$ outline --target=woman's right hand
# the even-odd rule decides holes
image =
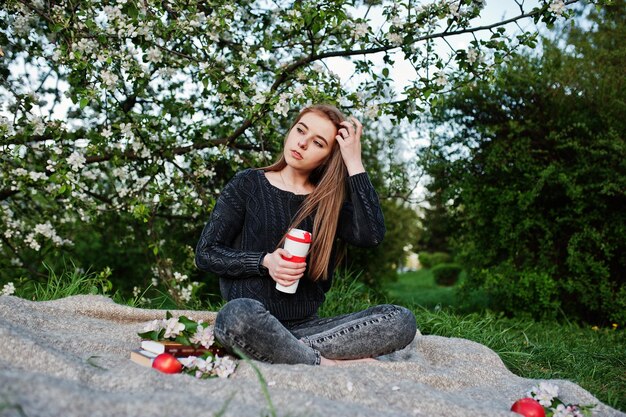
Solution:
[[[267,268],[272,279],[283,286],[289,286],[293,284],[303,276],[306,269],[306,262],[293,262],[283,259],[282,255],[288,259],[291,255],[288,251],[282,248],[278,248],[274,252],[266,254],[262,262],[262,265]]]

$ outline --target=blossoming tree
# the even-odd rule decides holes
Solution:
[[[221,187],[242,166],[269,164],[280,148],[290,111],[316,101],[334,102],[347,111],[373,120],[386,115],[394,124],[412,120],[458,82],[487,77],[494,67],[521,46],[534,46],[537,29],[521,30],[516,37],[508,36],[504,26],[524,21],[551,23],[561,17],[570,17],[573,0],[540,1],[530,10],[522,1],[514,0],[519,12],[508,20],[477,23],[485,0],[439,0],[418,5],[410,1],[358,3],[340,1],[266,2],[114,0],[91,1],[6,0],[0,12],[0,255],[0,283],[40,272],[41,262],[69,254],[88,264],[113,262],[114,254],[143,254],[161,280],[171,278],[180,295],[187,299],[195,285],[186,281],[189,270],[195,231],[206,221]],[[415,67],[415,76],[399,95],[394,93],[390,69],[399,56]],[[336,74],[337,58],[354,69],[353,82],[343,84]],[[447,41],[461,34],[472,36],[469,48],[456,49]],[[84,234],[95,232],[101,223],[99,247]],[[167,263],[176,247],[183,251],[176,261]],[[378,25],[368,16],[379,11],[383,21]],[[381,64],[374,65],[374,57],[382,57]],[[449,48],[434,48],[437,43]]]

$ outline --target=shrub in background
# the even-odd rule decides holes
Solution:
[[[560,298],[561,290],[557,281],[553,279],[549,273],[542,271],[517,270],[512,264],[502,264],[497,267],[482,270],[469,275],[459,286],[459,291],[462,298],[468,298],[475,290],[477,281],[481,283],[481,292],[488,298],[488,307],[513,315],[531,316],[540,319],[552,319],[556,318],[562,304]]]
[[[443,252],[436,252],[432,253],[428,252],[420,252],[418,256],[419,261],[422,266],[427,269],[430,269],[437,265],[451,262],[452,258],[450,254]]]
[[[594,25],[566,27],[556,41],[545,40],[542,55],[514,58],[499,66],[492,80],[478,83],[471,88],[454,90],[432,113],[434,126],[449,126],[432,139],[432,153],[424,160],[431,182],[430,189],[441,189],[458,226],[450,240],[460,263],[469,271],[464,287],[487,291],[492,308],[541,316],[551,315],[560,308],[567,317],[598,324],[623,323],[626,319],[626,215],[626,140],[626,92],[622,70],[626,65],[626,46],[616,40],[625,38],[624,9],[623,2],[602,10],[591,8],[588,18]]]
[[[442,286],[451,286],[457,283],[461,272],[462,268],[459,264],[453,263],[439,263],[431,269],[436,284]]]

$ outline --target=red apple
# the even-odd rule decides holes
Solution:
[[[162,353],[155,357],[153,362],[152,367],[162,372],[171,374],[178,373],[182,372],[182,365],[175,356],[168,353]]]
[[[522,398],[514,403],[511,408],[511,411],[522,415],[526,417],[545,417],[545,411],[542,405],[534,399],[530,398]]]

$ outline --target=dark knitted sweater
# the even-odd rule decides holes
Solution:
[[[261,170],[247,169],[236,174],[223,190],[197,244],[195,261],[198,268],[215,274],[220,277],[220,290],[224,299],[249,298],[259,300],[279,320],[298,320],[314,316],[325,298],[324,294],[331,286],[334,262],[329,263],[329,280],[312,281],[306,273],[300,281],[295,294],[285,294],[275,289],[275,282],[261,265],[262,259],[266,254],[274,251],[286,232],[306,196],[282,190],[272,185]],[[376,193],[366,172],[348,178],[349,199],[344,203],[338,223],[337,236],[350,244],[363,247],[379,245],[385,233],[384,219]],[[312,232],[313,218],[309,217],[298,227]]]

